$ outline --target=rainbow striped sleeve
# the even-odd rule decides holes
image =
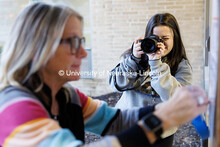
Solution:
[[[119,110],[116,108],[108,107],[106,102],[98,100],[94,100],[91,98],[86,96],[78,90],[77,91],[77,92],[80,98],[82,107],[83,109],[83,114],[85,126],[85,130],[96,134],[101,135],[106,128],[109,124],[114,118]]]
[[[0,145],[5,147],[10,146],[14,147],[19,146],[25,147],[26,146],[58,146],[78,146],[83,144],[82,142],[76,139],[68,129],[62,129],[57,122],[49,118],[47,112],[44,108],[40,102],[32,98],[22,97],[19,97],[8,100],[3,101],[1,98],[0,105],[0,141]]]

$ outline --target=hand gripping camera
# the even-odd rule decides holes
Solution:
[[[163,39],[159,39],[159,37],[155,35],[151,35],[150,37],[147,37],[142,40],[140,40],[141,44],[141,46],[142,50],[146,53],[155,53],[159,48],[157,47],[157,43],[160,42],[164,43],[163,42],[165,41]]]

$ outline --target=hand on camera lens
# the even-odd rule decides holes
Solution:
[[[144,53],[141,48],[141,44],[142,43],[138,42],[144,38],[137,38],[134,43],[133,48],[133,55],[137,58],[141,58],[141,55],[144,54]]]
[[[156,52],[156,53],[147,54],[149,58],[149,60],[154,60],[161,59],[161,58],[164,54],[165,47],[163,43],[159,42],[157,45],[158,49],[159,48]]]

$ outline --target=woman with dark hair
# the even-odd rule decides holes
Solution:
[[[151,17],[146,27],[145,35],[145,39],[141,38],[136,39],[131,48],[126,51],[122,56],[122,60],[112,71],[112,73],[109,78],[109,83],[111,88],[115,91],[123,92],[122,96],[116,105],[117,108],[126,109],[136,107],[141,107],[149,105],[158,103],[162,101],[167,101],[172,95],[175,89],[182,86],[186,85],[190,85],[192,82],[192,69],[190,64],[187,58],[184,46],[182,41],[179,27],[177,21],[173,15],[168,13],[164,13],[160,14],[157,14]],[[162,135],[164,137],[171,136],[165,139],[167,141],[165,142],[166,146],[172,146],[173,135],[169,136],[177,130],[175,129]],[[150,44],[146,42],[146,38],[151,38],[156,40],[154,49],[151,53],[152,48],[149,48]]]

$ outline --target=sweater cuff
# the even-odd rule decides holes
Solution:
[[[137,124],[132,127],[128,129],[117,134],[116,135],[120,142],[122,146],[123,147],[130,147],[139,146],[137,147],[144,146],[150,146],[150,144],[147,137],[146,136],[143,130],[142,130]]]
[[[155,108],[156,104],[152,106],[150,106],[144,107],[139,109],[139,120],[143,118],[142,117],[148,114],[153,112]]]
[[[138,63],[134,60],[130,57],[132,56],[129,56],[126,60],[128,61],[125,62],[127,67],[131,67],[129,69],[131,68],[133,72],[134,70],[136,72],[138,69]]]
[[[161,59],[156,59],[158,60],[149,60],[150,69],[152,70],[152,71],[157,69],[162,63]]]
[[[131,59],[135,61],[135,62],[139,64],[139,63],[141,60],[141,58],[138,58],[133,55],[133,53],[131,53]]]

